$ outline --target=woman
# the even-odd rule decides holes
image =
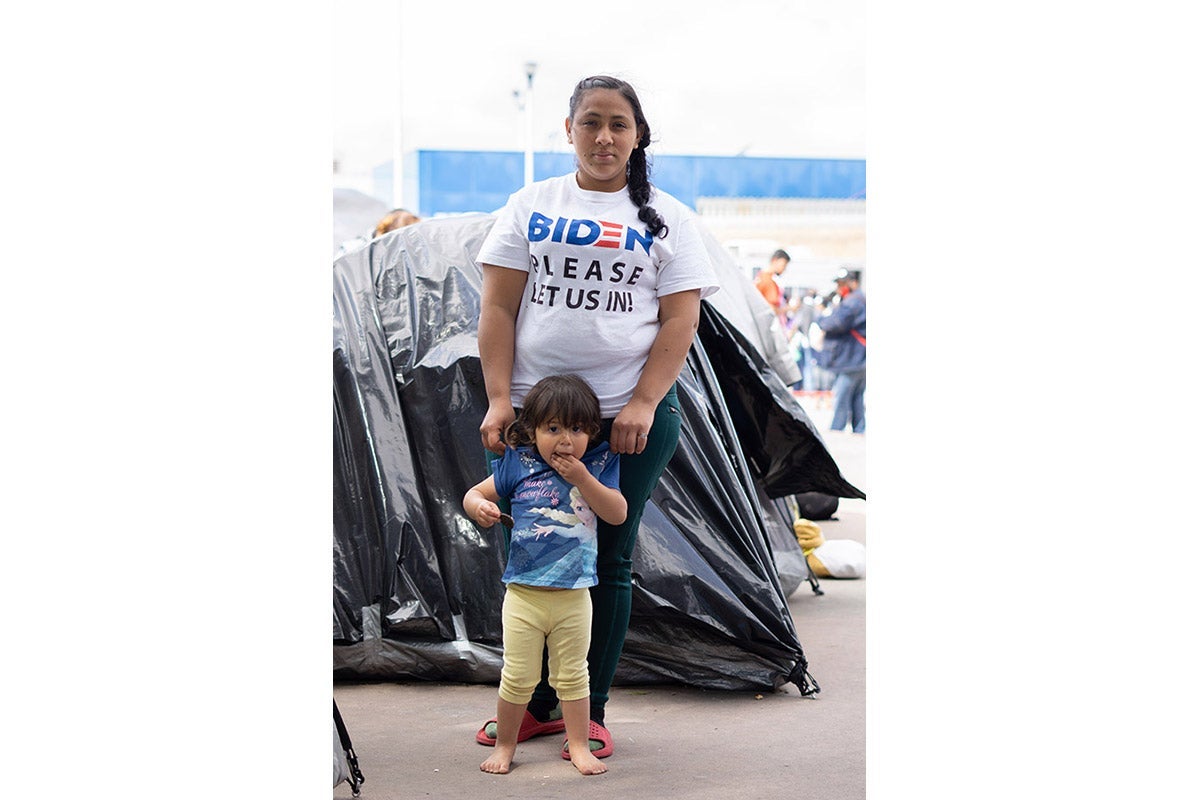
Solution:
[[[620,486],[629,508],[623,525],[598,524],[598,585],[592,588],[593,620],[588,658],[590,682],[590,745],[598,759],[613,753],[612,737],[604,724],[605,708],[630,619],[632,554],[644,506],[676,447],[681,419],[674,387],[698,325],[700,300],[718,289],[693,213],[678,200],[650,185],[646,151],[652,135],[633,86],[614,77],[596,76],[579,81],[570,99],[565,132],[576,153],[577,171],[527,186],[510,197],[476,257],[484,272],[478,343],[489,405],[480,429],[484,448],[503,454],[502,434],[528,390],[544,376],[571,372],[585,378],[599,397],[604,426],[601,434],[621,457]],[[518,739],[563,731],[562,719],[555,719],[555,694],[544,679],[531,700]],[[493,745],[496,735],[490,721],[477,734],[478,742]]]

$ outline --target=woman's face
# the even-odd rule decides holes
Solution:
[[[579,165],[578,182],[581,188],[592,191],[614,192],[626,187],[626,166],[632,152],[637,146],[641,133],[635,122],[633,108],[627,99],[617,90],[600,88],[588,90],[583,96],[573,117],[566,120],[567,139],[574,147]]]

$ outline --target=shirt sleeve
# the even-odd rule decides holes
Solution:
[[[529,272],[529,245],[526,228],[528,213],[521,213],[527,204],[521,192],[511,195],[503,208],[498,212],[496,220],[486,237],[475,260],[481,266],[487,264],[516,269]]]
[[[590,471],[595,475],[601,484],[607,487],[619,490],[620,474],[620,456],[608,449],[606,443],[602,452],[598,448],[589,467]]]
[[[513,448],[507,447],[502,457],[492,462],[493,476],[494,485],[498,495],[502,498],[510,498],[515,490],[520,477],[519,470],[519,461]]]
[[[855,325],[861,313],[863,305],[855,298],[843,300],[829,316],[821,318],[817,323],[820,328],[828,333],[839,335],[847,334]]]
[[[700,288],[701,298],[712,296],[719,287],[706,247],[697,229],[694,217],[688,215],[672,228],[668,236],[678,236],[670,259],[660,265],[657,289],[658,296],[662,296]]]

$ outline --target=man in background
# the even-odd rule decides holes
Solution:
[[[865,433],[866,313],[865,296],[859,287],[861,276],[859,271],[842,267],[835,279],[839,299],[830,315],[818,319],[817,326],[826,333],[817,363],[835,375],[833,384],[834,408],[831,430],[842,431],[849,422],[853,433]]]
[[[754,280],[755,286],[775,312],[780,322],[781,330],[787,330],[787,320],[782,289],[776,280],[776,276],[782,275],[789,265],[790,257],[786,251],[779,249],[772,255],[767,267],[759,271]]]

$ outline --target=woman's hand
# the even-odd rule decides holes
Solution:
[[[510,403],[495,402],[490,404],[487,412],[480,427],[481,440],[484,448],[500,455],[504,454],[505,446],[503,440],[503,432],[515,419],[515,411]]]
[[[645,448],[649,433],[653,423],[655,412],[655,407],[633,398],[618,414],[613,423],[610,441],[611,450],[619,454],[640,454]]]
[[[515,418],[510,392],[515,342],[515,324],[528,274],[519,270],[484,264],[480,316],[477,335],[480,359],[489,405],[487,413],[480,427],[481,438],[484,448],[500,455],[504,453],[503,431]]]

